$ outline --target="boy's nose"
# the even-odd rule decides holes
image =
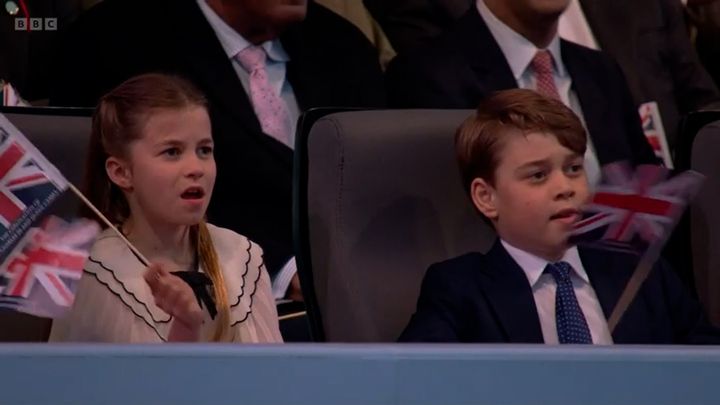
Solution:
[[[564,175],[559,175],[557,180],[556,189],[556,198],[563,199],[572,198],[575,194],[575,190],[574,183],[572,179]]]
[[[568,199],[574,196],[575,195],[575,191],[572,189],[566,189],[559,193],[558,192],[558,197],[562,199]]]

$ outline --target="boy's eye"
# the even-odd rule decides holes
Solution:
[[[179,155],[180,153],[180,149],[176,147],[172,147],[172,148],[165,149],[162,153],[163,154],[171,157],[175,157]]]
[[[574,174],[578,174],[580,173],[584,170],[584,166],[581,164],[574,164],[570,166],[567,168],[568,173]]]
[[[531,181],[535,181],[536,182],[545,179],[546,175],[547,174],[543,171],[535,171],[537,172],[533,172],[528,176]]]

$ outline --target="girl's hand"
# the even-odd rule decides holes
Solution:
[[[150,288],[157,306],[174,318],[168,339],[176,341],[198,341],[199,331],[203,321],[203,313],[190,286],[181,279],[169,273],[159,263],[152,263],[143,276]]]

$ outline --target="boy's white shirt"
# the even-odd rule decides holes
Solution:
[[[552,275],[543,273],[548,261],[516,247],[501,239],[501,244],[524,272],[532,289],[545,344],[559,344],[556,326],[555,309],[556,284]],[[560,261],[565,261],[573,267],[574,271],[571,275],[574,290],[581,308],[588,324],[594,344],[607,345],[614,344],[601,306],[580,258],[577,247],[572,247],[566,251]]]

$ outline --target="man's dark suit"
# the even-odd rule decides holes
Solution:
[[[380,26],[396,52],[401,54],[421,45],[430,39],[440,34],[449,27],[468,10],[475,0],[363,0],[363,4]]]
[[[671,149],[676,144],[679,122],[682,115],[720,101],[720,93],[700,62],[692,46],[684,23],[682,6],[680,0],[580,0],[581,7],[591,29],[601,49],[616,59],[624,72],[636,105],[650,101],[657,101]],[[418,46],[452,26],[459,16],[471,7],[475,8],[475,0],[365,0],[366,6],[380,24],[398,54],[402,54]]]
[[[713,79],[716,85],[720,87],[720,41],[716,40],[720,37],[720,2],[715,1],[713,2],[705,2],[687,7],[689,19],[689,23],[696,31],[695,46],[700,60]]]
[[[50,104],[66,106],[94,106],[100,96],[131,76],[150,71],[159,71],[182,74],[199,86],[209,99],[218,173],[214,193],[208,214],[211,222],[243,234],[263,246],[268,270],[273,274],[292,256],[291,190],[293,153],[289,148],[264,134],[239,79],[215,34],[194,0],[106,0],[85,14],[67,34],[62,51]],[[360,32],[340,17],[310,1],[306,20],[281,35],[281,41],[291,60],[287,66],[287,74],[301,110],[322,106],[382,107],[385,103],[382,76],[375,50]]]
[[[23,11],[12,15],[4,9],[0,11],[0,79],[10,82],[25,100],[32,101],[47,99],[50,75],[50,63],[53,51],[56,45],[59,31],[49,30],[19,30],[15,28],[15,18],[24,17]],[[81,0],[25,0],[28,12],[32,18],[46,18],[56,18],[57,30],[61,30],[78,17],[82,10]],[[13,2],[18,5],[20,1]]]
[[[702,66],[690,42],[683,18],[682,3],[678,0],[580,0],[583,11],[600,48],[616,59],[622,67],[637,104],[652,101],[657,101],[670,148],[674,149],[682,115],[720,101],[720,94],[712,79]]]
[[[481,100],[492,92],[517,87],[517,83],[503,54],[477,10],[474,6],[456,24],[452,29],[425,45],[406,55],[399,55],[389,66],[387,72],[388,94],[391,105],[395,107],[422,108],[475,108]],[[620,70],[614,62],[600,53],[566,41],[561,41],[561,52],[563,61],[572,79],[573,87],[579,99],[590,136],[601,164],[625,159],[637,163],[656,162],[655,157],[643,134],[638,114]]]
[[[544,343],[542,331],[531,287],[524,272],[503,247],[498,240],[487,254],[471,253],[430,266],[423,281],[416,311],[399,340],[412,342]],[[720,344],[720,331],[709,325],[699,304],[684,290],[684,286],[665,265],[656,265],[611,336],[616,344]],[[638,257],[629,253],[610,252],[589,248],[579,248],[580,257],[606,317],[609,317],[638,261]]]

